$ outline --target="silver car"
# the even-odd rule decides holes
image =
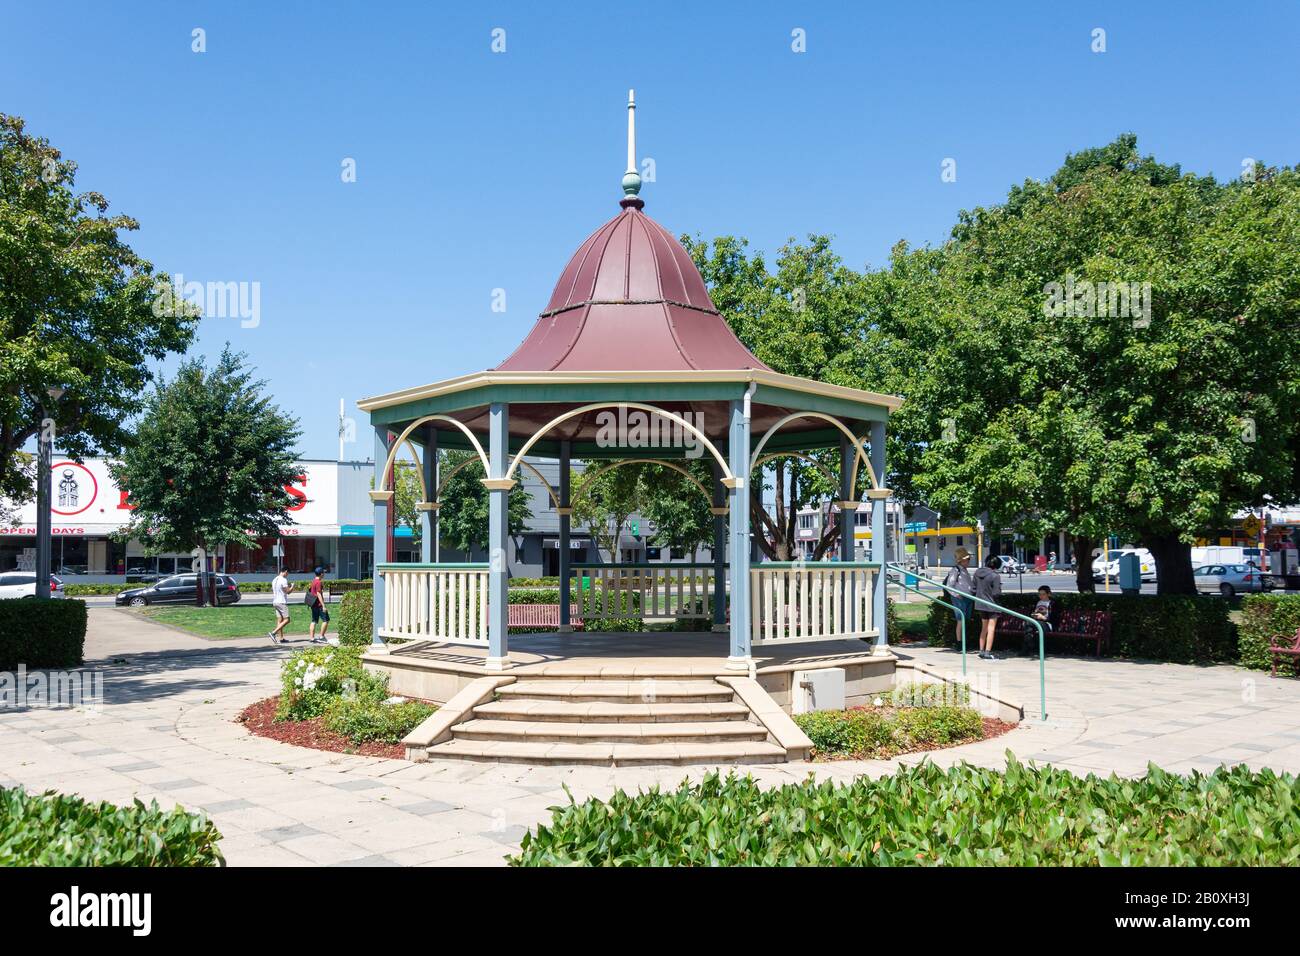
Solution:
[[[1232,597],[1238,592],[1265,591],[1263,574],[1253,566],[1238,564],[1214,564],[1197,567],[1193,572],[1197,591],[1216,591],[1226,597]]]

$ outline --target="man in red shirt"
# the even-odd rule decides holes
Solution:
[[[309,635],[312,643],[322,644],[326,642],[326,634],[329,624],[330,618],[325,606],[325,602],[321,568],[316,568],[314,578],[309,587],[306,602],[310,608],[312,618],[309,628]],[[322,624],[319,636],[315,631],[317,623]]]

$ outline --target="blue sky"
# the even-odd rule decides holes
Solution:
[[[361,397],[494,366],[526,334],[573,249],[616,211],[625,154],[626,92],[637,88],[639,153],[655,160],[657,180],[643,189],[647,212],[675,233],[740,235],[769,253],[790,237],[825,231],[850,265],[881,265],[894,242],[941,243],[960,209],[998,201],[1013,182],[1050,175],[1067,153],[1134,131],[1144,152],[1220,178],[1239,175],[1244,157],[1287,166],[1300,159],[1300,3],[1194,3],[608,3],[25,3],[3,0],[0,110],[18,115],[80,165],[77,188],[98,190],[142,224],[131,244],[161,269],[189,280],[260,283],[260,325],[244,329],[237,319],[206,319],[194,350],[213,356],[227,340],[250,355],[282,406],[302,418],[305,456],[334,457],[339,398],[360,426],[349,456],[369,455],[368,427],[353,403]],[[193,29],[206,31],[206,53],[191,52]],[[344,159],[356,160],[356,183],[341,182]],[[956,182],[941,181],[941,163],[956,160]],[[491,51],[493,29],[505,30],[506,52]],[[1105,29],[1106,53],[1091,51],[1095,28]],[[792,51],[794,29],[806,31],[806,53]],[[494,289],[505,289],[506,312],[492,311]]]

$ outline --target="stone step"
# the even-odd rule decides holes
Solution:
[[[711,679],[689,680],[602,680],[580,681],[523,679],[499,688],[497,694],[502,699],[561,699],[579,701],[617,700],[648,703],[682,701],[723,702],[730,701],[734,695],[733,691]]]
[[[474,715],[496,720],[515,721],[579,722],[587,721],[647,723],[665,721],[717,722],[746,720],[750,712],[747,707],[731,700],[726,701],[632,702],[614,700],[582,701],[565,698],[546,699],[507,698],[480,704],[474,709]]]
[[[757,741],[690,742],[670,743],[587,742],[582,743],[470,740],[455,738],[427,749],[431,760],[450,758],[482,762],[563,765],[581,764],[607,766],[652,765],[725,765],[783,763],[787,758],[785,749],[774,744]]]
[[[476,713],[475,718],[455,726],[452,731],[455,739],[539,742],[543,741],[580,743],[596,741],[607,742],[652,743],[739,740],[765,741],[768,735],[765,728],[745,720],[686,722],[665,721],[648,723],[630,722],[571,722],[482,719]]]

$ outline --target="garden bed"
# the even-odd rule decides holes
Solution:
[[[252,734],[296,746],[339,753],[395,759],[405,759],[405,748],[399,743],[373,741],[357,744],[342,735],[326,730],[324,717],[301,720],[276,721],[275,716],[279,701],[279,697],[271,697],[246,707],[237,718]]]

